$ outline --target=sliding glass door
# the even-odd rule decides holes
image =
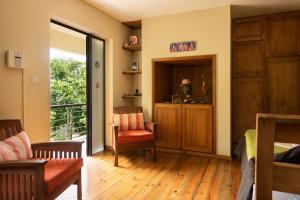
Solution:
[[[96,153],[104,150],[104,143],[105,111],[104,97],[105,93],[104,77],[105,71],[105,59],[104,55],[105,49],[105,41],[92,35],[88,35],[87,45],[88,47],[88,61],[87,59],[88,67],[88,86],[89,84],[88,97],[89,101],[88,106],[89,118],[90,116],[89,123],[89,128],[90,128],[88,144],[88,155],[92,155]]]
[[[102,39],[80,30],[53,20],[51,20],[50,26],[51,30],[50,47],[50,64],[51,78],[50,82],[51,96],[51,112],[50,116],[51,126],[51,140],[81,140],[85,141],[84,145],[83,154],[91,155],[104,150],[105,132],[105,90],[105,77],[105,41]]]

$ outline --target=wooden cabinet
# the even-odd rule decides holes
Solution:
[[[202,56],[190,56],[152,59],[153,71],[152,92],[153,96],[152,100],[153,104],[153,120],[158,123],[157,140],[157,146],[161,148],[175,149],[179,151],[193,151],[207,153],[215,153],[215,129],[213,128],[215,119],[215,114],[213,114],[216,99],[215,96],[216,59],[216,55],[204,55]],[[189,79],[191,82],[191,93],[187,96],[183,90],[181,84],[183,79]],[[205,92],[202,88],[203,84],[208,92]],[[200,102],[206,102],[206,104],[200,104]]]
[[[232,51],[233,55],[232,57],[233,59],[233,76],[237,77],[244,76],[262,76],[264,71],[264,42],[262,41],[254,41],[252,42],[243,42],[235,43],[234,42]]]
[[[256,129],[256,112],[263,112],[263,89],[262,82],[261,78],[235,78],[233,81],[233,104],[232,102],[233,110],[232,115],[234,120],[232,128],[234,132],[232,140],[237,143],[243,136],[247,129]]]
[[[268,59],[267,74],[267,108],[268,112],[272,113],[293,114],[300,114],[300,59],[299,55],[294,57],[286,57],[270,58]]]
[[[255,128],[256,120],[256,113],[262,112],[273,113],[300,114],[300,11],[294,11],[292,12],[275,14],[239,19],[234,19],[232,25],[232,88],[232,144],[237,144],[244,134],[246,130]]]
[[[294,14],[285,14],[272,16],[267,18],[267,37],[268,55],[271,56],[298,55],[299,51],[299,41],[300,37],[299,28],[299,15],[297,15],[293,13]]]
[[[157,138],[157,146],[160,147],[173,148],[177,149],[181,148],[181,104],[162,104],[158,103],[154,105],[154,120],[159,126],[158,125]]]
[[[182,147],[184,150],[188,150],[212,153],[213,149],[213,135],[212,112],[212,106],[208,105],[199,105],[183,104],[182,107]]]
[[[213,153],[213,111],[211,105],[191,104],[173,104],[156,103],[154,106],[154,120],[158,123],[157,140],[157,146],[165,148],[179,149],[195,151],[209,153]]]
[[[253,18],[251,18],[241,19],[233,21],[232,38],[234,42],[246,41],[253,40],[260,40],[264,38],[264,22],[263,18],[257,17]]]

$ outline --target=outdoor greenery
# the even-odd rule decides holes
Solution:
[[[70,106],[70,104],[86,104],[86,63],[77,61],[72,59],[63,59],[55,58],[51,60],[50,64],[51,70],[51,106],[51,140],[59,140],[72,139],[72,135],[82,136],[86,134],[86,105],[82,105]],[[59,106],[62,105],[63,107]]]

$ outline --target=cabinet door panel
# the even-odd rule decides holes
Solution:
[[[267,97],[268,111],[271,113],[294,114],[300,114],[300,57],[296,56],[297,57],[286,57],[270,58],[268,59],[267,82]]]
[[[249,78],[245,79],[239,78],[235,78],[233,81],[233,110],[232,114],[233,118],[232,122],[233,124],[233,130],[232,141],[237,144],[243,136],[246,130],[251,129],[256,129],[256,113],[263,111],[263,101],[262,86],[262,82],[260,78]]]
[[[181,148],[181,105],[177,104],[155,104],[154,107],[154,121],[158,123],[158,126],[156,142],[158,147],[172,148],[176,148],[177,149]]]
[[[293,14],[291,15],[281,15],[268,18],[267,23],[267,28],[268,48],[268,55],[271,56],[297,55],[299,51],[299,16]]]
[[[261,76],[263,75],[264,65],[264,45],[263,41],[256,41],[254,42],[246,42],[234,43],[233,46],[233,75],[236,76]]]
[[[212,125],[213,127],[212,120],[212,106],[206,105],[183,105],[182,108],[182,144],[184,150],[189,150],[203,152],[212,153],[213,149],[213,132]]]
[[[264,38],[264,23],[263,18],[256,17],[254,18],[246,19],[242,19],[234,20],[233,23],[233,28],[232,33],[233,31],[232,37],[234,42],[247,41],[255,40],[259,40]]]

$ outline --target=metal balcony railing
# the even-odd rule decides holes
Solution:
[[[71,140],[80,138],[84,139],[87,133],[87,113],[86,104],[67,104],[63,105],[51,105],[51,123],[50,127],[51,131],[51,140]]]

